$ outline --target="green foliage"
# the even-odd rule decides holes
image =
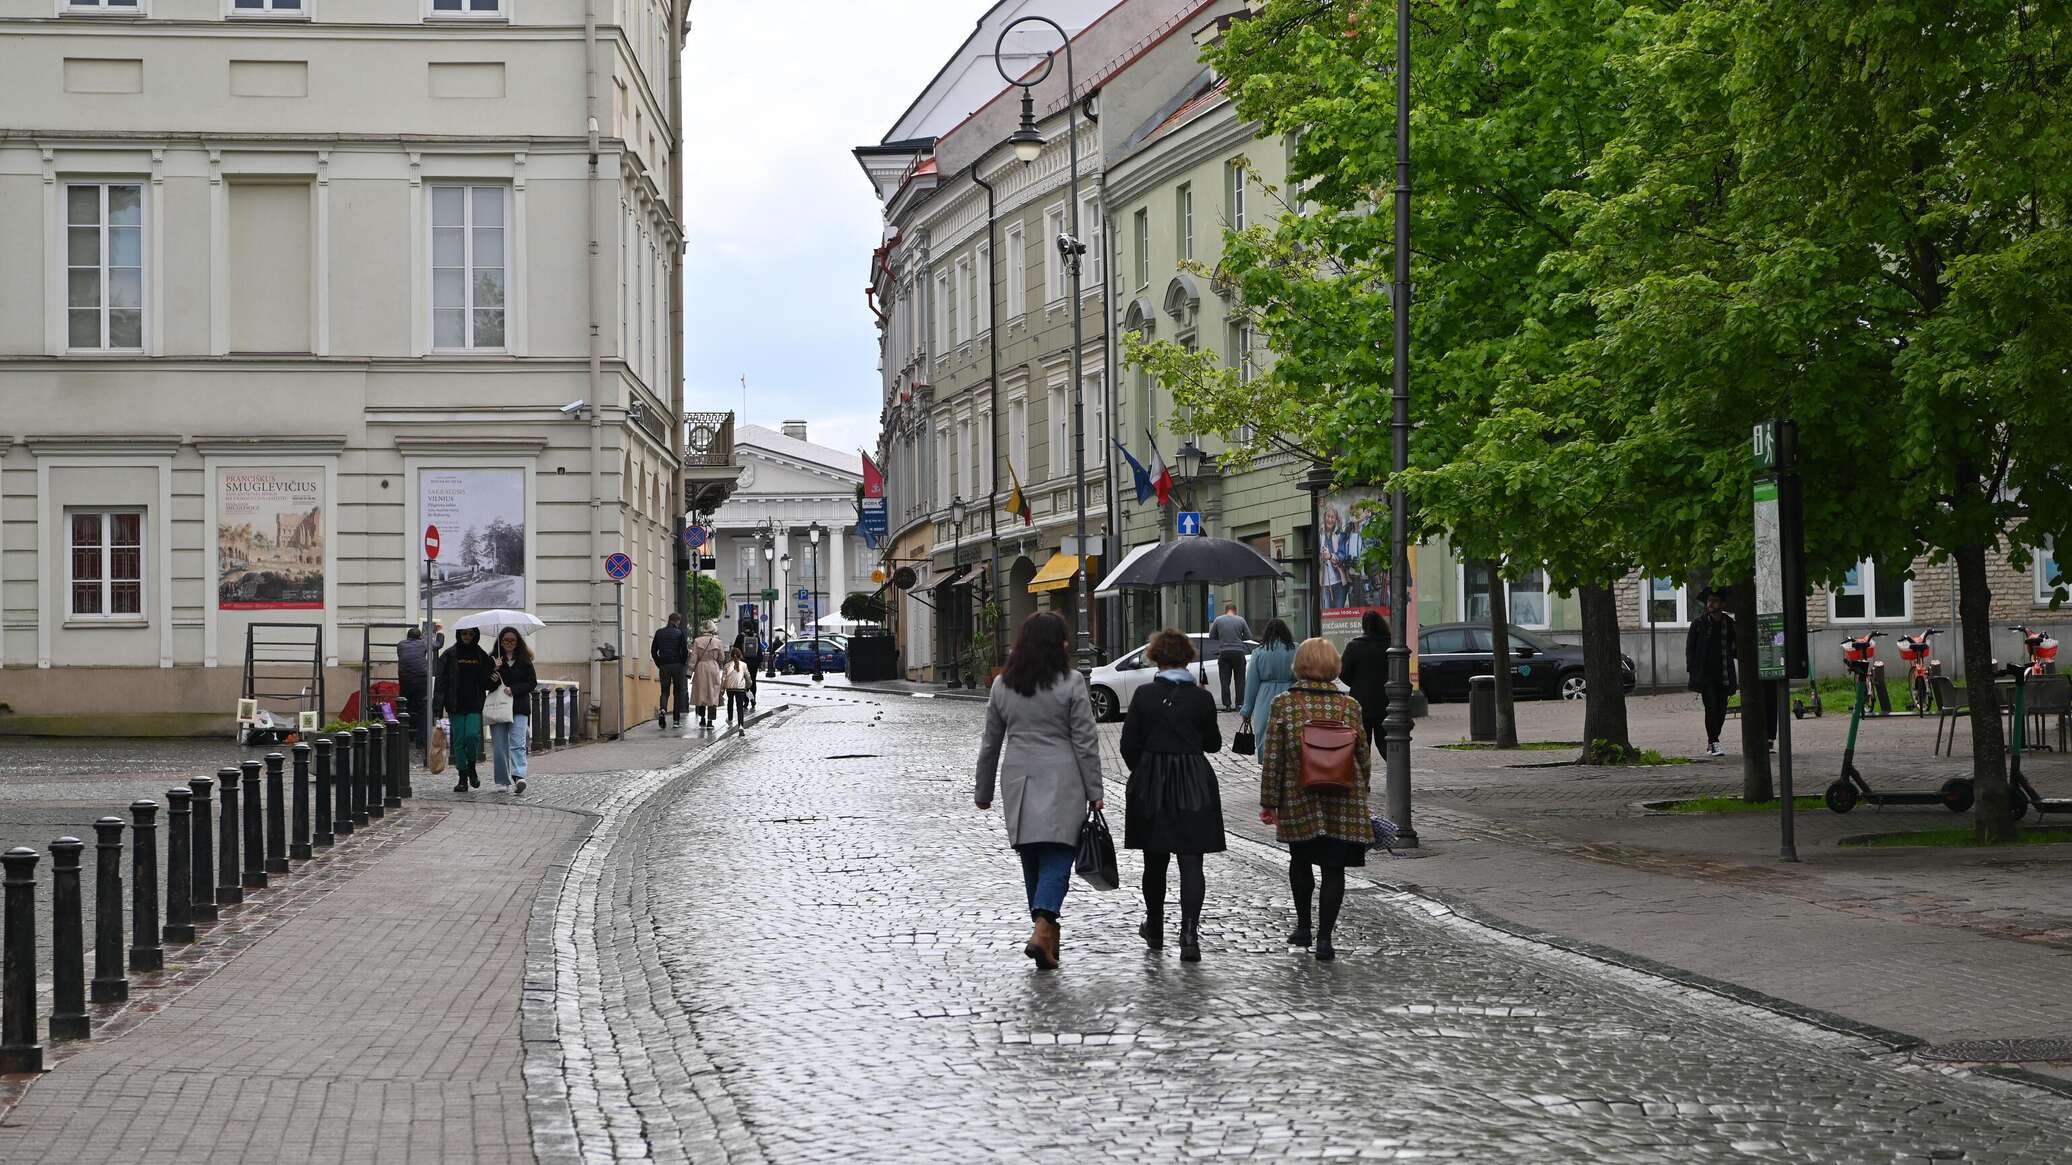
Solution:
[[[1587,765],[1605,766],[1648,767],[1686,765],[1692,763],[1688,757],[1669,757],[1653,749],[1640,749],[1624,744],[1597,738],[1586,750],[1580,763]]]
[[[887,616],[887,607],[880,594],[873,592],[853,592],[844,598],[840,607],[840,614],[845,619],[858,622],[883,623]]]
[[[334,718],[323,726],[320,735],[330,736],[342,732],[350,732],[357,728],[372,726],[377,722],[371,719],[347,720]]]
[[[1672,802],[1658,807],[1667,812],[1681,814],[1743,813],[1776,813],[1780,806],[1777,800],[1752,802],[1732,797],[1706,796]],[[1822,810],[1825,806],[1820,796],[1802,796],[1793,798],[1794,809],[1800,811]]]
[[[726,589],[712,575],[700,573],[693,575],[692,599],[694,608],[690,618],[693,631],[705,621],[718,619],[726,609]]]
[[[2072,829],[2054,828],[2033,828],[2006,842],[1981,842],[1972,828],[1962,827],[1944,828],[1846,838],[1840,844],[1846,847],[1907,847],[1966,848],[1982,845],[2011,844],[2028,846],[2072,843]]]

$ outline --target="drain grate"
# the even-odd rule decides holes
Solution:
[[[2072,1060],[2072,1039],[2003,1039],[1960,1041],[1917,1049],[1913,1054],[1916,1059],[1941,1062],[2008,1063]]]

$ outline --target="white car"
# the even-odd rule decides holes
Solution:
[[[1151,681],[1159,669],[1146,658],[1145,648],[1141,646],[1108,664],[1094,668],[1090,674],[1090,696],[1097,720],[1106,721],[1121,718],[1137,688]],[[1217,661],[1212,657],[1190,664],[1188,669],[1220,703],[1220,671]],[[1207,637],[1206,633],[1193,633],[1189,635],[1199,656]],[[1247,640],[1245,646],[1247,654],[1258,645],[1256,641]]]

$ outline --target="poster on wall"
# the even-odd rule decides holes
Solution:
[[[1386,617],[1390,615],[1391,575],[1388,558],[1390,514],[1385,490],[1370,488],[1323,495],[1319,501],[1318,557],[1322,598],[1321,627],[1324,635],[1340,645],[1361,634],[1363,617],[1370,609]],[[1414,600],[1405,612],[1406,637],[1413,647],[1412,676],[1416,681],[1417,661],[1414,651],[1419,636]],[[1415,546],[1408,548],[1415,578]]]
[[[443,610],[501,608],[522,609],[526,604],[525,471],[517,469],[426,469],[420,475],[419,525],[438,525],[444,545],[433,569],[433,588],[437,607]],[[422,578],[423,558],[419,549],[419,573]]]
[[[218,605],[220,610],[321,610],[324,606],[323,468],[235,468],[220,469],[216,482]]]

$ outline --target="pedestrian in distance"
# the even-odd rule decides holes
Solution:
[[[1181,961],[1199,962],[1199,922],[1205,897],[1203,855],[1226,850],[1218,780],[1205,755],[1220,750],[1222,741],[1214,700],[1186,667],[1196,655],[1188,635],[1170,627],[1151,636],[1146,654],[1160,671],[1134,693],[1121,733],[1120,753],[1129,771],[1124,847],[1143,851],[1142,888],[1147,916],[1138,933],[1152,951],[1161,950],[1169,858],[1176,857],[1180,873]]]
[[[1002,673],[991,687],[976,772],[975,804],[980,811],[989,811],[997,793],[1002,801],[1008,841],[1020,858],[1033,930],[1022,951],[1042,969],[1056,969],[1059,960],[1060,914],[1073,869],[1078,837],[1090,810],[1103,807],[1102,766],[1087,681],[1071,664],[1066,623],[1055,613],[1039,612],[1022,622]]]
[[[651,643],[650,656],[657,668],[661,684],[658,711],[658,727],[667,727],[673,696],[675,724],[682,725],[689,698],[687,678],[690,655],[690,643],[680,614],[670,613],[665,626],[657,629]]]
[[[1247,664],[1243,703],[1239,711],[1251,725],[1255,740],[1263,739],[1271,706],[1274,700],[1293,685],[1293,662],[1296,648],[1291,631],[1283,619],[1272,618],[1260,633],[1259,645],[1252,653]]]
[[[750,621],[738,634],[735,647],[740,653],[748,673],[748,702],[751,707],[755,706],[759,692],[759,675],[763,662],[764,652],[759,627],[754,621]]]
[[[509,722],[490,725],[494,782],[499,787],[510,787],[514,795],[524,794],[529,763],[529,731],[530,701],[538,683],[532,653],[518,629],[506,627],[499,632],[494,655],[496,674],[503,690],[512,700],[512,716]]]
[[[738,725],[745,730],[753,672],[746,662],[742,650],[737,647],[730,651],[730,657],[722,676],[722,684],[728,704],[727,717],[729,725]]]
[[[481,630],[471,627],[457,630],[454,645],[441,656],[435,698],[440,706],[438,714],[448,718],[452,761],[458,774],[454,792],[464,793],[480,785],[476,767],[481,758],[483,734],[482,710],[488,693],[502,686],[493,658],[480,646]]]
[[[1215,658],[1219,667],[1220,705],[1223,711],[1235,711],[1245,691],[1248,642],[1252,637],[1252,631],[1233,602],[1225,606],[1224,613],[1213,620],[1208,638],[1207,653]]]
[[[429,714],[428,687],[432,659],[420,627],[411,627],[396,647],[400,689],[412,715],[412,736],[420,753],[428,747],[431,719]]]
[[[1362,634],[1349,642],[1343,652],[1340,676],[1361,708],[1363,721],[1370,742],[1381,739],[1381,726],[1387,710],[1388,651],[1392,643],[1387,620],[1378,610],[1369,609],[1362,613]]]
[[[1687,635],[1686,658],[1689,688],[1699,693],[1703,704],[1708,756],[1725,756],[1720,743],[1729,699],[1738,688],[1734,619],[1725,610],[1725,596],[1722,591],[1708,587],[1699,593],[1706,610],[1691,622]]]
[[[1291,946],[1311,947],[1318,962],[1335,959],[1332,938],[1344,896],[1346,866],[1362,866],[1374,833],[1369,808],[1371,757],[1358,703],[1334,687],[1340,668],[1340,654],[1327,639],[1311,637],[1298,646],[1293,663],[1294,685],[1273,702],[1262,744],[1260,821],[1275,826],[1277,839],[1290,847],[1289,878],[1298,924],[1287,940]],[[1312,866],[1322,870],[1322,886],[1314,934],[1311,927],[1311,896],[1316,887]]]
[[[698,714],[700,726],[706,728],[715,727],[723,697],[722,674],[727,658],[727,649],[716,633],[714,624],[709,622],[704,625],[698,638],[692,642],[690,659],[692,668],[691,697]]]

